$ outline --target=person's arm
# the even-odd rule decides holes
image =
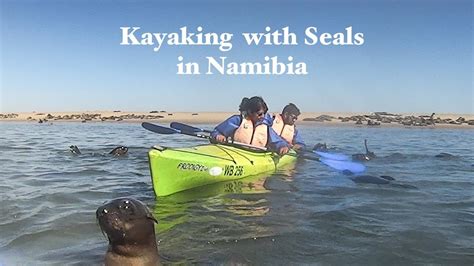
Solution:
[[[274,131],[273,128],[269,127],[268,130],[269,131],[268,138],[268,142],[267,146],[269,150],[276,152],[280,154],[284,154],[288,152],[289,146],[289,144]]]
[[[306,147],[306,145],[301,135],[297,129],[295,128],[294,138],[293,139],[293,143],[295,150],[305,149]]]
[[[274,122],[273,116],[268,113],[266,113],[263,120],[263,123],[269,126],[270,128],[273,124],[273,120]]]
[[[242,119],[239,115],[235,115],[230,117],[229,118],[218,125],[215,128],[210,134],[213,139],[214,139],[218,136],[216,135],[221,135],[225,137],[225,138],[232,137],[236,129],[240,126]]]

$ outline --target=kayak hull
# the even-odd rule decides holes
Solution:
[[[165,196],[189,189],[214,183],[239,179],[264,173],[270,173],[275,171],[279,168],[292,163],[296,161],[296,154],[292,151],[287,155],[279,156],[271,152],[267,152],[246,150],[221,144],[208,144],[185,148],[167,148],[155,146],[148,152],[151,176],[153,188],[156,196]]]

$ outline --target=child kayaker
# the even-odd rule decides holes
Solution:
[[[305,144],[299,132],[296,128],[295,123],[298,118],[300,111],[296,105],[292,103],[290,103],[284,107],[281,114],[277,114],[271,117],[273,130],[287,142],[291,148],[292,148],[296,151],[298,151],[305,148]]]
[[[224,143],[230,138],[234,141],[252,145],[259,147],[265,147],[282,155],[287,153],[289,150],[289,144],[278,135],[271,127],[271,121],[265,119],[268,108],[264,100],[261,97],[256,96],[249,98],[243,98],[239,107],[240,115],[233,115],[217,126],[211,134],[211,136],[216,142]]]

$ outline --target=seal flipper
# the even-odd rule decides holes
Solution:
[[[68,148],[70,148],[70,152],[75,155],[79,155],[82,154],[78,147],[76,145],[72,145]]]
[[[365,147],[366,151],[366,157],[370,159],[367,160],[374,159],[376,157],[375,153],[368,150],[367,139],[365,139],[364,142]]]
[[[367,141],[367,139],[364,139],[364,146],[365,144],[366,153],[364,154],[353,154],[352,157],[353,160],[362,161],[368,161],[376,157],[374,153],[368,150]]]

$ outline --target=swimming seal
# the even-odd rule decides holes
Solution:
[[[441,153],[437,155],[435,155],[436,158],[445,159],[453,159],[458,157],[449,153],[441,152],[443,153]]]
[[[368,150],[367,143],[367,139],[365,139],[364,142],[365,147],[366,151],[366,153],[364,154],[353,154],[352,157],[353,160],[364,161],[368,161],[372,159],[376,158],[376,157],[375,153]]]
[[[148,209],[142,202],[131,198],[117,198],[99,207],[96,212],[96,217],[99,223],[101,230],[106,233],[109,241],[108,249],[105,256],[105,265],[158,265],[160,261],[156,242],[154,224],[157,222]]]
[[[119,146],[113,149],[113,150],[108,153],[115,156],[121,156],[125,155],[128,151],[128,147],[123,146]]]
[[[396,179],[392,177],[387,175],[382,175],[378,177],[377,176],[365,175],[360,175],[358,176],[352,176],[348,177],[354,182],[357,183],[368,184],[387,185],[387,184],[391,186],[396,187],[408,189],[418,189],[417,187],[412,185],[399,183],[396,183]]]
[[[318,143],[313,147],[313,151],[319,151],[326,152],[328,151],[328,147],[327,147],[326,143]]]
[[[128,150],[128,148],[124,146],[118,146],[109,152],[108,154],[115,156],[122,156],[127,154]],[[82,153],[76,145],[71,145],[69,148],[71,153],[75,155],[81,155]],[[106,155],[104,154],[98,154],[92,153],[93,157],[95,155]]]

